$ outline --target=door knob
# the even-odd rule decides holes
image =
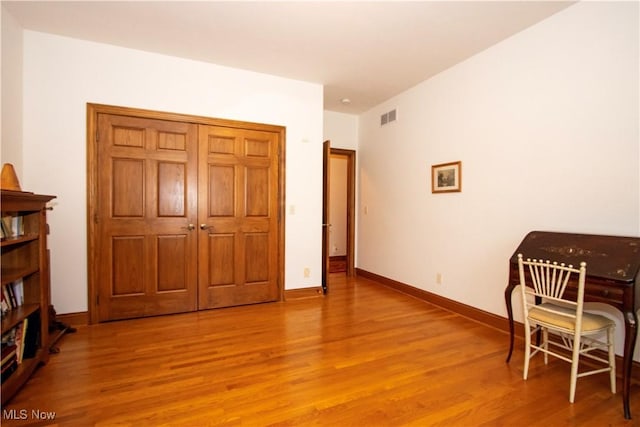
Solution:
[[[182,229],[186,229],[190,231],[194,230],[195,229],[195,225],[193,224],[189,224],[185,227],[181,227]]]
[[[208,224],[203,223],[201,224],[200,225],[200,229],[203,230],[211,229],[213,227],[206,225]]]

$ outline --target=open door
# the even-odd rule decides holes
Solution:
[[[323,197],[322,220],[322,285],[323,293],[326,294],[328,289],[327,284],[329,273],[329,242],[330,236],[329,211],[330,171],[330,141],[328,140],[323,142]]]

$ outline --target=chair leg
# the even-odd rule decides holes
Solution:
[[[544,356],[544,362],[546,366],[548,363],[548,352],[547,354],[548,348],[548,329],[546,328],[542,328],[543,334],[543,348],[545,349]]]
[[[573,344],[572,359],[571,367],[570,386],[570,392],[569,399],[570,403],[574,403],[579,362],[581,336],[578,334],[574,336]]]
[[[531,348],[531,332],[528,321],[525,319],[524,323],[525,329],[525,347],[524,362],[523,379],[526,380],[528,375],[528,371],[530,358]]]
[[[610,371],[610,375],[611,391],[614,395],[616,392],[616,363],[615,359],[614,338],[614,329],[615,328],[611,327],[607,329],[607,340],[609,360]]]

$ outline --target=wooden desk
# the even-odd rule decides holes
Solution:
[[[623,361],[623,402],[624,418],[631,419],[629,397],[633,356],[638,330],[638,320],[636,312],[640,307],[640,291],[636,292],[636,287],[640,285],[640,238],[634,237],[594,235],[536,231],[531,231],[522,241],[510,259],[509,281],[505,291],[505,295],[510,331],[510,346],[506,362],[510,361],[514,344],[514,327],[512,303],[512,291],[519,283],[517,260],[517,254],[522,253],[524,257],[556,261],[575,265],[584,260],[587,264],[587,274],[585,290],[585,301],[605,303],[616,308],[622,312],[625,325],[625,335]],[[575,295],[575,290],[569,286],[566,295],[570,298]]]

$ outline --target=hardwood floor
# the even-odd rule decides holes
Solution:
[[[505,364],[508,335],[367,280],[331,275],[328,296],[322,297],[85,326],[60,340],[60,350],[3,409],[2,425],[110,426],[115,425],[155,426],[256,425],[306,426],[311,425],[354,426],[582,426],[635,425],[623,419],[621,394],[610,394],[607,374],[579,378],[575,404],[568,403],[569,364],[554,360],[546,367],[539,357],[532,362],[528,381],[522,381],[522,344],[520,340],[511,364]],[[640,388],[633,383],[631,393],[631,412],[640,420]],[[32,416],[32,410],[55,413],[55,421],[39,421]],[[25,413],[27,419],[19,422],[8,418]]]

